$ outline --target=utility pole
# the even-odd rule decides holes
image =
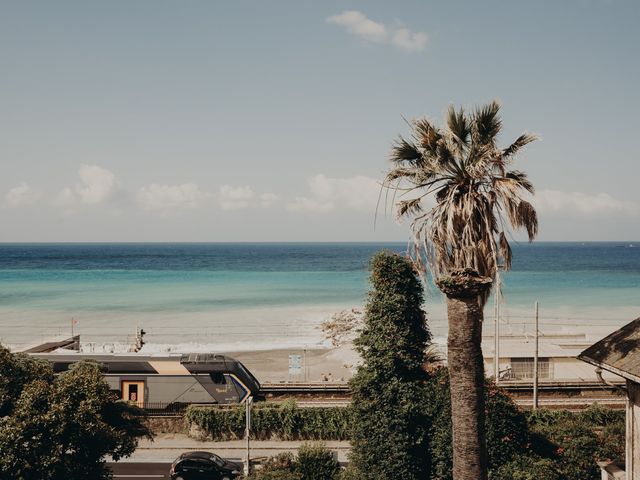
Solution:
[[[538,365],[539,343],[539,327],[538,300],[535,303],[535,341],[534,364],[533,394],[533,408],[534,410],[538,408]]]
[[[250,475],[250,442],[251,420],[251,409],[253,401],[253,397],[249,396],[246,400],[245,405],[246,409],[246,413],[245,417],[246,421],[245,427],[246,447],[246,451],[245,476]]]

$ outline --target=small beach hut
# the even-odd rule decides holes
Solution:
[[[581,360],[607,371],[618,375],[626,380],[625,392],[627,397],[626,420],[625,470],[627,480],[640,480],[640,317],[594,344],[577,356]],[[625,477],[606,476],[603,467],[603,478],[623,478]]]

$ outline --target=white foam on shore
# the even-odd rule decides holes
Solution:
[[[17,351],[35,343],[48,341],[52,337],[71,334],[70,317],[78,319],[73,333],[80,334],[84,348],[98,352],[127,351],[133,343],[136,327],[141,327],[147,332],[145,350],[151,352],[215,352],[261,350],[284,348],[321,348],[326,345],[319,325],[333,313],[360,307],[355,305],[300,305],[210,312],[167,313],[163,312],[122,312],[107,317],[104,312],[16,312],[0,311],[0,342],[11,345]],[[583,333],[590,338],[600,338],[639,316],[640,308],[633,306],[586,308],[567,306],[548,308],[540,302],[540,329],[543,334],[552,332]],[[533,302],[529,308],[509,306],[506,302],[501,308],[501,335],[519,335],[533,329],[534,313]],[[426,304],[428,324],[436,343],[445,343],[447,330],[446,309],[443,303]],[[484,334],[492,334],[494,321],[493,306],[490,302],[485,311]]]
[[[331,348],[331,344],[326,341],[321,341],[311,344],[310,343],[302,344],[296,340],[292,342],[268,343],[256,343],[250,344],[245,342],[231,343],[209,343],[189,342],[177,343],[173,344],[167,343],[146,343],[138,353],[142,354],[171,353],[218,353],[248,351],[284,350],[305,348],[309,350]],[[86,343],[81,346],[82,353],[123,353],[131,351],[131,344],[121,343]]]

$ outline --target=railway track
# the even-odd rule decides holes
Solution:
[[[274,383],[262,383],[261,386],[260,392],[266,395],[272,394],[291,393],[337,393],[348,394],[350,390],[347,383],[338,383],[320,382],[314,383],[284,382]]]
[[[539,388],[540,395],[538,405],[544,408],[558,409],[562,408],[571,409],[580,409],[585,408],[594,403],[611,408],[623,408],[626,404],[626,399],[615,392],[615,388],[606,386],[597,382],[546,382],[541,384]],[[350,404],[350,390],[346,383],[284,383],[268,383],[262,384],[261,392],[266,400],[275,401],[288,398],[294,398],[301,407],[344,407]],[[511,393],[514,401],[523,408],[531,408],[533,404],[531,383],[522,382],[503,382],[500,387]]]
[[[349,393],[349,387],[347,383],[337,382],[310,382],[306,383],[300,382],[269,382],[261,384],[261,392],[266,394],[285,393],[314,393],[318,392],[331,393]],[[576,392],[597,391],[602,392],[613,391],[614,387],[608,386],[595,381],[558,381],[552,382],[547,381],[539,383],[539,391],[544,392],[554,391],[563,392]],[[502,381],[499,386],[503,389],[512,392],[525,392],[534,390],[531,382],[526,381]],[[623,386],[625,382],[619,382],[619,386]]]
[[[624,408],[626,404],[626,399],[619,397],[587,397],[579,396],[577,397],[567,397],[539,398],[538,405],[542,408],[560,409],[561,408],[572,409],[577,408],[581,409],[598,402],[600,406],[612,408]],[[347,407],[351,402],[349,398],[342,399],[324,399],[312,400],[306,399],[297,401],[297,405],[304,408],[323,407]],[[518,397],[514,398],[515,403],[524,408],[533,408],[533,398]]]
[[[604,397],[600,396],[596,397],[592,397],[576,396],[577,397],[553,398],[539,398],[538,403],[540,407],[554,407],[558,408],[583,407],[596,403],[602,406],[613,408],[624,408],[626,404],[626,399],[622,397]],[[521,398],[515,397],[514,400],[517,404],[523,407],[533,407],[533,398]]]

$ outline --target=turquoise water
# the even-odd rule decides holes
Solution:
[[[126,341],[138,324],[149,332],[149,340],[161,343],[215,342],[228,344],[318,342],[318,324],[333,312],[362,305],[367,291],[367,263],[372,254],[381,249],[404,252],[406,244],[349,244],[0,244],[0,338],[5,342],[18,344],[68,331],[72,316],[77,320],[77,330],[96,343]],[[540,301],[543,324],[580,327],[591,324],[620,325],[640,315],[640,249],[628,243],[544,243],[514,245],[514,268],[503,275],[504,302],[502,308],[506,320],[514,324],[529,322],[533,301]],[[432,286],[428,291],[426,306],[432,328],[437,333],[445,327],[445,312],[441,296]]]

